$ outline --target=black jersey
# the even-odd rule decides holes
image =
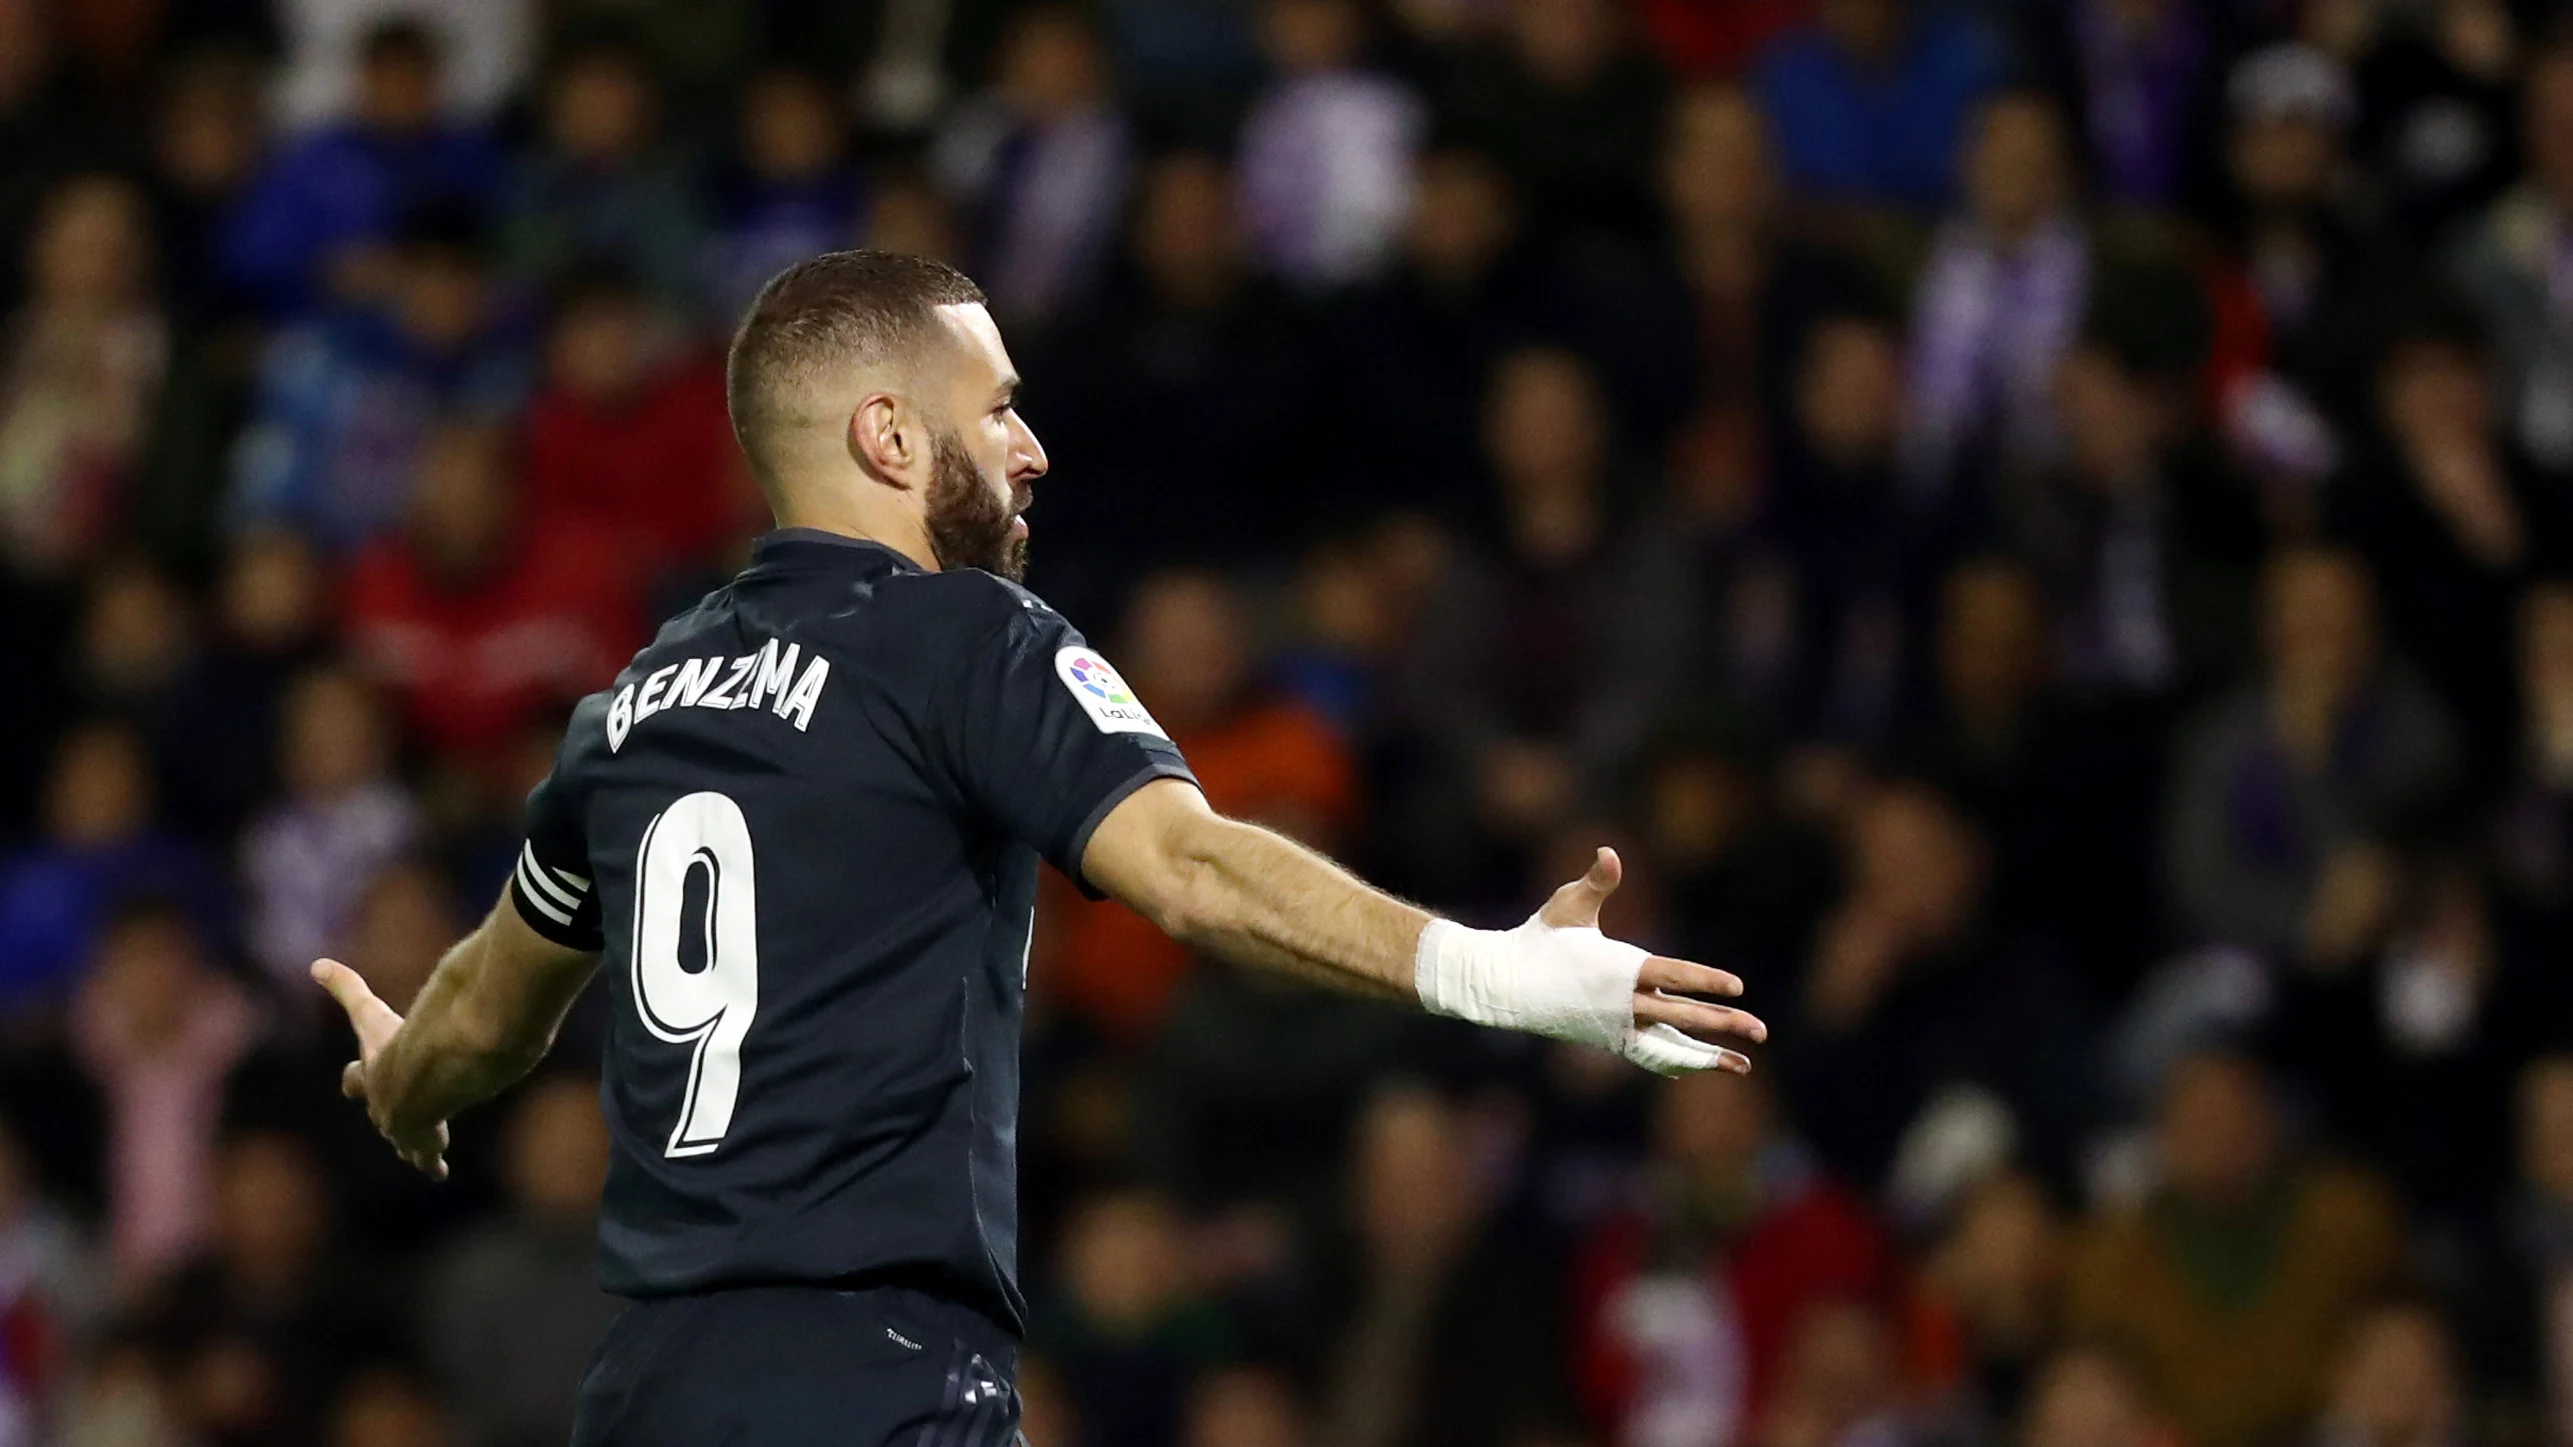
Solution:
[[[800,529],[764,536],[743,574],[667,624],[609,688],[579,704],[551,775],[530,797],[529,835],[509,891],[522,917],[548,939],[604,953],[614,1005],[602,1090],[614,1151],[602,1209],[602,1274],[612,1292],[648,1297],[734,1285],[884,1279],[931,1281],[1015,1328],[1024,1318],[1016,1271],[1015,1147],[1020,1023],[1039,854],[1072,876],[1104,814],[1151,779],[1190,776],[1180,755],[1110,666],[1064,620],[1022,588],[979,571],[925,572],[885,547]]]

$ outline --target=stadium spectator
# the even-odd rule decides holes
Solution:
[[[1363,516],[1374,498],[1396,495],[1450,517],[1471,507],[1479,492],[1475,460],[1482,389],[1494,363],[1561,311],[1566,285],[1556,269],[1525,236],[1516,196],[1494,160],[1481,153],[1445,146],[1420,158],[1398,260],[1387,277],[1355,288],[1327,310],[1323,350],[1332,360],[1325,397],[1353,431],[1349,479],[1315,479],[1318,505],[1340,516]]]
[[[1923,1262],[1920,1292],[1925,1354],[1933,1367],[1954,1375],[1931,1421],[1933,1436],[1997,1441],[2030,1403],[2031,1389],[2061,1333],[2062,1292],[2069,1231],[2043,1186],[2027,1174],[2003,1169],[1968,1186]]]
[[[1366,13],[1351,0],[1268,0],[1261,17],[1264,47],[1277,78],[1253,101],[1238,146],[1239,208],[1252,250],[1267,268],[1292,283],[1312,290],[1346,284],[1375,274],[1389,257],[1409,207],[1413,159],[1427,120],[1420,99],[1398,80],[1359,68],[1368,39]]]
[[[2327,1400],[2318,1422],[2314,1440],[2338,1447],[2453,1447],[2469,1439],[2456,1351],[2448,1326],[2435,1306],[2420,1300],[2393,1299],[2363,1311],[2345,1332]]]
[[[2382,924],[2391,880],[2380,842],[2449,783],[2456,765],[2454,734],[2440,705],[2406,671],[2380,657],[2373,587],[2364,563],[2349,552],[2307,547],[2274,554],[2262,582],[2263,677],[2210,708],[2181,743],[2168,793],[2164,872],[2180,924],[2192,936],[2286,956],[2344,960],[2366,947]]]
[[[151,163],[147,182],[152,208],[162,296],[174,319],[186,330],[234,321],[245,302],[233,291],[204,240],[231,210],[257,173],[267,141],[262,72],[254,59],[233,47],[213,46],[181,56],[162,85],[151,127]]]
[[[1196,1294],[1190,1275],[1183,1224],[1170,1202],[1146,1190],[1113,1189],[1090,1197],[1075,1207],[1059,1247],[1061,1299],[1042,1308],[1030,1340],[1062,1370],[1066,1395],[1081,1427],[1081,1447],[1131,1443],[1143,1447],[1167,1447],[1176,1442],[1188,1383],[1197,1371],[1221,1359],[1226,1350],[1225,1327],[1213,1304]]]
[[[1779,145],[1786,180],[1793,190],[1828,201],[1929,209],[1950,197],[1957,178],[1955,160],[1976,102],[2001,77],[1997,55],[1964,18],[1940,7],[1916,7],[1901,0],[1818,0],[1811,19],[1778,35],[1755,63],[1755,87]]]
[[[1637,8],[1642,27],[1665,62],[1683,81],[1729,81],[1738,77],[1774,36],[1805,19],[1813,8],[1812,0],[1648,0]]]
[[[252,821],[243,838],[241,868],[248,896],[247,938],[252,956],[275,989],[291,998],[300,993],[313,959],[342,952],[349,940],[348,927],[378,871],[411,848],[422,829],[417,807],[392,774],[392,743],[382,705],[365,682],[344,668],[323,668],[301,675],[287,693],[279,723],[277,773],[284,782],[285,799]]]
[[[2008,536],[2042,568],[2058,623],[2055,647],[2066,684],[2107,706],[2147,710],[2228,680],[2250,660],[2246,648],[2258,560],[2266,542],[2252,492],[2193,424],[2203,326],[2180,326],[2197,335],[2165,339],[2128,325],[2103,300],[2055,368],[2051,388],[2063,455],[2003,506]],[[2194,292],[2164,298],[2165,320],[2198,304]],[[2142,286],[2140,276],[2102,285]]]
[[[647,55],[632,45],[600,41],[569,50],[554,63],[543,95],[543,145],[517,162],[498,194],[497,257],[512,273],[540,280],[555,278],[580,265],[612,265],[637,278],[662,305],[688,305],[696,295],[704,224],[684,161],[660,137],[660,94]]]
[[[1506,171],[1536,224],[1550,231],[1604,230],[1627,235],[1649,234],[1652,217],[1652,169],[1669,105],[1670,82],[1653,54],[1635,42],[1623,10],[1602,0],[1513,0],[1501,9],[1498,39],[1457,53],[1432,91],[1439,127],[1461,143],[1491,155]]]
[[[2573,206],[2573,48],[2550,45],[2529,59],[2521,95],[2528,174],[2473,224],[2452,258],[2457,283],[2481,311],[2504,364],[2502,411],[2510,436],[2539,466],[2558,470],[2573,462],[2573,329],[2557,319],[2555,255],[2566,209]]]
[[[1491,1186],[1475,1178],[1471,1119],[1426,1089],[1392,1086],[1372,1099],[1355,1129],[1346,1207],[1347,1239],[1327,1273],[1325,1384],[1317,1412],[1318,1440],[1396,1447],[1463,1447],[1473,1443],[1514,1441],[1555,1430],[1571,1413],[1554,1298],[1526,1248],[1492,1219]]]
[[[1809,1317],[1836,1304],[1889,1299],[1897,1266],[1885,1233],[1864,1203],[1822,1170],[1777,1120],[1773,1087],[1764,1082],[1707,1076],[1661,1085],[1654,1114],[1653,1153],[1640,1202],[1603,1222],[1576,1267],[1583,1388],[1598,1424],[1616,1441],[1731,1441],[1767,1439],[1772,1415],[1832,1410],[1810,1394],[1824,1384],[1792,1380],[1822,1363],[1796,1361]],[[1791,1434],[1821,1446],[1839,1433],[1801,1422]]]
[[[1827,1299],[1811,1305],[1798,1317],[1785,1354],[1776,1394],[1753,1436],[1764,1447],[1862,1447],[1863,1443],[1900,1447],[1915,1440],[1903,1397],[1902,1364],[1898,1359],[1893,1324],[1880,1306],[1862,1299]]]
[[[1771,447],[1757,524],[1792,583],[1788,672],[1741,701],[1766,707],[1782,726],[1844,740],[1879,740],[1894,720],[1910,639],[1903,609],[1927,584],[1938,544],[1930,512],[1905,493],[1898,470],[1899,434],[1909,407],[1899,335],[1884,323],[1859,314],[1820,318],[1806,331],[1793,365],[1791,424]],[[1702,629],[1717,622],[1701,611]]]
[[[456,1440],[447,1411],[420,1381],[397,1368],[375,1368],[359,1374],[340,1394],[332,1412],[328,1447],[448,1447]]]
[[[193,1438],[186,1432],[173,1386],[149,1345],[135,1335],[115,1335],[99,1343],[80,1365],[75,1382],[59,1405],[56,1431],[69,1447],[185,1447]],[[19,1432],[11,1446],[33,1440],[31,1425],[22,1420],[6,1430]]]
[[[1895,780],[1865,791],[1844,838],[1846,888],[1816,932],[1799,999],[1786,1014],[1772,1054],[1805,1134],[1829,1166],[1864,1188],[1882,1183],[1905,1131],[1945,1092],[1970,1084],[2005,1104],[2031,1162],[2062,1173],[2099,1105],[2086,1045],[2095,1030],[2079,983],[2044,935],[2001,928],[1992,916],[1990,843],[1945,795],[1923,783]]]
[[[285,689],[292,678],[326,654],[331,621],[326,581],[309,545],[297,533],[256,528],[230,538],[211,587],[210,624],[177,690],[172,712],[186,727],[160,742],[173,817],[209,837],[228,838],[275,786],[276,728]]]
[[[901,169],[879,176],[860,244],[869,249],[919,256],[957,266],[964,264],[964,229],[952,206],[929,175],[919,170]]]
[[[575,525],[556,525],[522,505],[507,437],[485,424],[447,423],[431,433],[407,530],[374,543],[350,568],[347,604],[351,643],[367,670],[397,698],[421,742],[448,764],[493,771],[504,766],[494,747],[511,739],[531,710],[569,700],[607,681],[640,640],[639,607],[616,543]]]
[[[1930,698],[1911,722],[1899,750],[1913,769],[1941,783],[1994,842],[1995,895],[2052,924],[2076,924],[2086,909],[2108,905],[2114,918],[2133,920],[2138,911],[2091,899],[2050,910],[2057,888],[2081,889],[2096,877],[2086,868],[2090,816],[2064,796],[2079,787],[2084,752],[2054,691],[2044,599],[2030,570],[2005,557],[1977,557],[1961,561],[1939,581],[1929,656]],[[2102,791],[2083,791],[2085,803]],[[2140,819],[2150,821],[2149,798]]]
[[[365,303],[396,291],[399,267],[390,250],[406,218],[427,207],[485,203],[499,181],[500,156],[482,130],[448,120],[443,107],[445,76],[440,41],[417,20],[397,17],[375,21],[358,44],[356,95],[348,118],[304,134],[274,154],[221,227],[214,242],[227,280],[274,317],[297,316],[329,302]]]
[[[2561,564],[2573,542],[2573,516],[2506,440],[2496,405],[2494,371],[2478,329],[2466,318],[2432,314],[2404,320],[2377,363],[2378,408],[2385,441],[2356,449],[2324,493],[2324,526],[2364,554],[2377,580],[2390,648],[2424,675],[2453,713],[2475,760],[2499,759],[2513,729],[2513,606],[2527,579]]]
[[[456,1187],[431,1183],[394,1159],[377,1158],[370,1121],[353,1119],[337,1089],[336,1069],[346,1062],[340,1039],[323,1031],[325,1005],[298,991],[271,1005],[271,1029],[225,1081],[224,1119],[231,1132],[283,1131],[311,1143],[330,1172],[348,1241],[357,1251],[408,1260],[488,1207],[479,1169]],[[338,947],[386,1001],[410,1001],[465,921],[453,888],[441,870],[418,859],[402,859],[373,872]]]
[[[411,25],[440,60],[443,81],[437,109],[463,116],[487,117],[509,100],[532,67],[538,24],[521,7],[498,0],[471,0],[424,11],[382,0],[288,0],[272,7],[282,66],[276,84],[281,119],[298,128],[313,128],[366,111],[371,85],[369,40],[396,22]]]
[[[1104,15],[1103,33],[1111,46],[1124,107],[1144,133],[1202,141],[1218,136],[1239,113],[1241,99],[1261,78],[1256,5],[1203,6],[1191,0],[1123,0]]]
[[[48,197],[29,244],[25,303],[9,322],[6,354],[0,357],[0,545],[8,567],[25,575],[53,578],[77,568],[119,531],[129,508],[168,358],[169,330],[151,295],[154,246],[141,192],[122,179],[96,174],[73,178]]]
[[[2029,1404],[2012,1439],[2019,1447],[2173,1447],[2182,1439],[2165,1423],[2131,1367],[2116,1353],[2095,1347],[2066,1348],[2043,1365],[2029,1389]]]
[[[1356,814],[1355,779],[1341,742],[1320,718],[1267,694],[1247,600],[1222,575],[1172,570],[1140,586],[1124,631],[1128,677],[1175,739],[1186,739],[1201,780],[1229,814],[1255,819],[1327,851],[1340,840]]]
[[[989,88],[960,106],[938,136],[932,159],[937,182],[968,223],[970,265],[1002,316],[1024,324],[1043,325],[1084,301],[1111,249],[1133,162],[1128,126],[1111,103],[1097,36],[1086,16],[1071,5],[1034,5],[1017,12],[1000,46]]]
[[[2566,906],[2573,903],[2573,588],[2558,580],[2533,584],[2520,599],[2515,625],[2518,702],[2510,774],[2491,829],[2498,878],[2511,904],[2552,929],[2560,928]]]
[[[2518,101],[2531,41],[2544,42],[2546,34],[2496,0],[2446,0],[2435,9],[2396,23],[2366,25],[2354,72],[2358,98],[2357,152],[2382,191],[2389,228],[2426,241],[2442,238],[2513,183],[2522,157]],[[2309,28],[2328,40],[2345,27],[2319,23]]]
[[[2380,947],[2340,972],[2291,976],[2278,1006],[2279,1049],[2322,1093],[2323,1115],[2354,1150],[2402,1189],[2422,1236],[2451,1240],[2479,1229],[2510,1180],[2513,1098],[2521,1062],[2551,1043],[2568,1005],[2551,964],[2554,943],[2499,906],[2481,861],[2465,851],[2425,851],[2405,868],[2399,904]]]
[[[2036,21],[2045,71],[2056,76],[2100,199],[2111,204],[2164,209],[2204,197],[2211,169],[2225,57],[2236,47],[2231,14],[2173,0],[2076,0]]]
[[[0,1440],[7,1440],[8,1422],[24,1422],[60,1400],[73,1366],[73,1354],[97,1325],[107,1305],[107,1290],[96,1254],[73,1221],[44,1195],[35,1164],[13,1130],[0,1128],[0,1258],[9,1264],[0,1277],[0,1339],[10,1343],[5,1363],[0,1363]]]
[[[1247,1363],[1219,1369],[1201,1379],[1190,1395],[1179,1447],[1306,1447],[1315,1440],[1309,1428],[1310,1409],[1286,1371]]]
[[[819,76],[798,67],[779,65],[752,76],[743,89],[736,124],[735,150],[717,185],[710,237],[700,266],[707,315],[723,326],[739,316],[769,277],[792,262],[845,245],[863,226],[866,195],[848,157],[850,123],[837,92]]]
[[[2226,221],[2224,273],[2216,286],[2220,309],[2234,308],[2258,334],[2247,355],[2218,363],[2238,370],[2223,382],[2228,437],[2261,468],[2309,484],[2332,466],[2343,444],[2335,426],[2362,381],[2353,364],[2374,320],[2370,303],[2389,249],[2367,233],[2345,139],[2355,107],[2348,78],[2330,57],[2306,47],[2281,44],[2252,53],[2237,64],[2227,84],[2228,128],[2224,139],[2225,171],[2234,200]]]
[[[2573,1417],[2573,1391],[2559,1367],[2573,1341],[2564,1304],[2573,1290],[2573,1055],[2564,1054],[2560,1041],[2520,1071],[2508,1123],[2515,1131],[2511,1182],[2481,1203],[2493,1213],[2471,1242],[2476,1252],[2452,1299],[2475,1394],[2505,1413],[2552,1433]]]
[[[1923,493],[1968,486],[1983,466],[2027,467],[2053,460],[2061,446],[2052,399],[2056,369],[2081,324],[2094,270],[2091,236],[2074,207],[2076,196],[2062,120],[2049,97],[2023,90],[2002,92],[1976,106],[1960,166],[1964,209],[1941,227],[1914,293],[1909,390],[1913,403],[1904,453],[1908,484]]]
[[[225,1141],[217,1163],[207,1247],[143,1296],[140,1317],[177,1363],[199,1429],[220,1440],[307,1442],[318,1441],[331,1403],[341,1386],[364,1364],[391,1350],[399,1340],[361,1265],[338,1254],[334,1205],[321,1163],[304,1140],[284,1133],[254,1132]]]
[[[1123,668],[1138,696],[1184,749],[1210,802],[1232,816],[1256,820],[1327,851],[1339,843],[1357,810],[1355,770],[1344,743],[1325,722],[1299,705],[1273,697],[1265,690],[1245,602],[1225,579],[1211,573],[1175,572],[1156,576],[1139,586],[1124,629]],[[1061,905],[1057,982],[1067,1005],[1116,1038],[1139,1041],[1153,1033],[1193,962],[1187,952],[1119,903],[1075,901],[1056,891]]]
[[[657,583],[697,584],[715,561],[732,553],[755,506],[726,416],[722,371],[685,334],[674,331],[629,278],[603,269],[569,277],[557,293],[547,347],[545,379],[527,413],[527,493],[532,508],[621,540],[639,577]]]
[[[141,730],[157,757],[165,757],[186,723],[178,713],[196,644],[192,603],[173,576],[140,556],[128,556],[95,567],[73,640],[68,682],[76,700],[91,710],[128,721]]]
[[[1676,727],[1647,746],[1639,772],[1638,830],[1660,875],[1671,915],[1671,947],[1689,958],[1725,958],[1766,977],[1774,970],[1791,971],[1813,922],[1829,901],[1831,863],[1826,848],[1782,820],[1762,784],[1763,752],[1737,729]]]
[[[109,1245],[120,1294],[147,1287],[189,1257],[215,1227],[216,1142],[224,1076],[252,1045],[258,1020],[244,992],[213,968],[205,943],[184,914],[147,901],[127,907],[105,927],[69,1014],[69,1032],[77,1058],[105,1107]]]
[[[1233,209],[1234,182],[1223,159],[1198,150],[1162,156],[1143,174],[1130,244],[1131,268],[1026,361],[1053,360],[1052,384],[1026,400],[1049,416],[1048,445],[1060,473],[1095,479],[1096,485],[1050,493],[1047,548],[1064,560],[1064,607],[1110,606],[1125,590],[1090,578],[1133,578],[1143,561],[1233,564],[1342,520],[1315,514],[1334,497],[1307,482],[1318,471],[1297,443],[1299,422],[1311,415],[1323,362],[1309,321],[1273,281],[1250,266]],[[1224,456],[1222,479],[1210,480],[1193,459]]]
[[[1399,1051],[1406,1025],[1399,1011],[1286,986],[1235,971],[1195,971],[1177,992],[1132,1081],[1132,1146],[1136,1167],[1191,1206],[1238,1209],[1246,1220],[1260,1220],[1267,1202],[1290,1200],[1339,1169],[1350,1124],[1388,1058]]]
[[[390,1003],[414,998],[457,931],[462,914],[449,881],[432,865],[413,859],[394,862],[376,873],[361,896],[348,929],[348,951],[378,997]]]
[[[575,1391],[591,1352],[621,1305],[596,1285],[593,1261],[598,1195],[606,1177],[608,1144],[595,1078],[565,1074],[532,1083],[514,1104],[503,1147],[508,1216],[466,1234],[432,1267],[422,1333],[455,1406],[465,1447],[521,1447],[570,1439]]]
[[[1673,223],[1672,261],[1694,325],[1695,393],[1690,425],[1714,441],[1741,430],[1770,446],[1791,412],[1795,370],[1812,326],[1838,311],[1861,307],[1883,287],[1840,252],[1807,238],[1786,214],[1772,138],[1754,97],[1738,86],[1708,85],[1685,92],[1676,105],[1661,162],[1661,191]]]
[[[1087,1440],[1079,1432],[1058,1373],[1047,1358],[1032,1351],[1022,1351],[1019,1370],[1019,1388],[1023,1402],[1022,1435],[1042,1430],[1048,1442],[1075,1443]]]
[[[529,347],[517,320],[505,314],[480,250],[480,221],[469,212],[438,210],[416,216],[390,260],[390,289],[378,303],[339,309],[277,336],[264,362],[253,418],[238,444],[228,511],[235,526],[273,524],[294,527],[332,557],[343,557],[400,522],[408,506],[427,434],[441,413],[498,418],[523,403],[533,379]]]
[[[1349,1128],[1386,1061],[1399,1050],[1408,1023],[1400,1013],[1372,1003],[1351,1001],[1225,969],[1197,969],[1175,991],[1131,1083],[1135,1164],[1188,1205],[1240,1209],[1256,1220],[1262,1203],[1295,1198],[1339,1169]]]
[[[0,870],[0,1007],[11,1013],[62,1002],[78,971],[103,944],[104,927],[130,903],[147,898],[167,899],[187,910],[196,928],[220,933],[228,911],[217,874],[193,845],[159,828],[147,756],[133,729],[101,721],[66,733],[54,754],[44,792],[42,837],[17,851]]]
[[[2106,1212],[2090,1222],[2077,1249],[2068,1296],[2070,1325],[2129,1351],[2187,1440],[2212,1447],[2277,1440],[2301,1428],[2326,1395],[2334,1334],[2350,1313],[2393,1283],[2402,1266],[2401,1225],[2392,1201],[2373,1179],[2307,1157],[2288,1148],[2272,1082],[2247,1056],[2205,1050],[2176,1065],[2158,1103],[2154,1134],[2162,1183],[2140,1203]]]
[[[55,13],[37,0],[9,0],[0,10],[0,92],[0,141],[14,161],[0,185],[0,258],[21,258],[43,199],[68,178],[112,160],[95,110],[64,63]]]
[[[1499,548],[1488,558],[1464,548],[1451,549],[1444,575],[1428,593],[1389,699],[1400,727],[1434,752],[1400,795],[1386,799],[1390,836],[1424,878],[1456,892],[1471,878],[1517,880],[1512,861],[1572,815],[1607,779],[1593,776],[1607,716],[1592,711],[1602,685],[1636,660],[1622,631],[1643,622],[1619,608],[1620,560],[1633,549],[1619,526],[1617,493],[1626,482],[1597,376],[1576,356],[1550,348],[1512,351],[1495,365],[1484,402],[1482,451],[1495,487],[1483,510],[1497,515]]]

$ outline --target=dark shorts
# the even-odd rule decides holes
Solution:
[[[765,1287],[639,1301],[613,1322],[581,1384],[573,1447],[1008,1447],[1017,1440],[1016,1344],[986,1316],[944,1299],[899,1286],[844,1291],[821,1287]]]

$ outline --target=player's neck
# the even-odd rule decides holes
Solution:
[[[807,529],[879,544],[900,554],[925,571],[941,571],[924,529],[915,526],[896,529],[849,517],[812,514],[801,510],[785,510],[775,514],[776,527]]]

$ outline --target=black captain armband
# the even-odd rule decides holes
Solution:
[[[600,912],[592,879],[543,864],[537,858],[531,845],[523,845],[510,883],[509,895],[520,917],[541,937],[570,949],[595,952],[605,946]]]

